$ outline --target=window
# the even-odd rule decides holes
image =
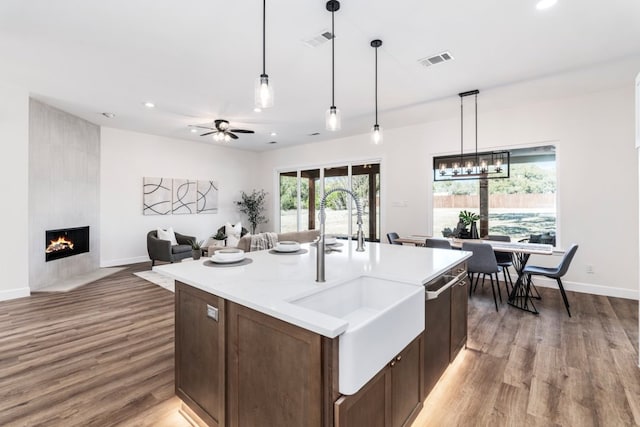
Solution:
[[[279,172],[280,194],[280,231],[285,232],[318,229],[317,221],[322,194],[336,188],[350,188],[358,197],[363,207],[363,230],[368,241],[379,241],[380,219],[380,163],[358,163],[303,170]],[[345,192],[337,192],[329,195],[326,202],[326,218],[325,233],[346,238],[350,232],[355,235],[357,228],[356,206]]]
[[[556,206],[556,166],[555,145],[511,150],[511,177],[506,179],[483,180],[488,186],[488,201],[482,201],[480,195],[480,187],[482,180],[433,182],[433,235],[439,235],[446,228],[456,229],[459,211],[464,209],[480,214],[482,203],[488,203],[488,229],[480,231],[481,235],[486,234],[508,235],[515,241],[528,238],[532,235],[548,235],[555,241],[557,223]]]

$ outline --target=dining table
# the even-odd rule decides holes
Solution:
[[[513,265],[518,275],[517,279],[509,295],[508,304],[521,310],[535,314],[539,314],[533,302],[534,299],[541,299],[540,295],[535,287],[531,282],[527,280],[523,273],[523,269],[527,264],[531,255],[546,255],[561,254],[564,252],[553,247],[553,245],[548,244],[521,242],[510,242],[479,239],[468,239],[446,238],[450,243],[453,249],[461,249],[463,242],[470,242],[485,243],[491,245],[494,251],[508,253],[512,254],[513,260]],[[417,246],[424,246],[426,242],[431,236],[416,234],[405,236],[395,240],[404,244],[413,244]]]

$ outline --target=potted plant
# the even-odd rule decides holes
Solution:
[[[220,228],[214,236],[212,236],[213,244],[215,246],[225,246],[226,236],[226,235],[223,230],[223,228]]]
[[[480,215],[464,210],[459,212],[459,225],[458,223],[459,237],[462,238],[470,238],[475,239],[479,238],[477,230],[476,220],[477,222],[480,218]],[[471,231],[470,232],[466,230],[467,225],[471,227]],[[460,227],[462,223],[462,229]]]
[[[202,244],[205,242],[202,240],[198,241],[194,240],[191,240],[192,254],[192,258],[195,260],[201,259],[200,258],[202,254]]]
[[[268,219],[263,214],[265,207],[265,198],[268,193],[263,190],[254,190],[249,195],[243,191],[241,195],[242,200],[236,202],[239,208],[240,212],[246,214],[251,227],[251,233],[255,235],[258,224],[267,223]]]

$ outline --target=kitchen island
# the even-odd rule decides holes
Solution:
[[[469,253],[368,243],[365,252],[356,252],[354,243],[345,242],[341,249],[326,256],[326,283],[315,283],[315,247],[302,245],[309,252],[299,255],[275,255],[266,251],[252,252],[246,255],[253,261],[247,265],[221,268],[205,266],[207,260],[191,261],[155,267],[154,271],[176,279],[176,392],[189,409],[209,425],[278,425],[333,426],[356,425],[364,420],[372,425],[402,425],[416,414],[424,397],[423,380],[424,342],[422,328],[415,329],[416,319],[424,326],[424,284],[463,266]],[[355,328],[356,320],[315,309],[297,302],[363,277],[402,287],[414,287],[382,313],[397,315],[390,322],[408,322],[377,339],[375,334],[357,336],[355,329],[364,330],[373,323],[365,320]],[[371,348],[356,364],[348,365],[341,359],[340,340],[351,334]],[[353,366],[364,385],[347,376],[344,366]],[[418,292],[423,303],[418,307],[413,302]]]

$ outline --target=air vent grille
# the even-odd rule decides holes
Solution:
[[[417,61],[423,66],[428,67],[438,64],[453,60],[453,56],[447,51],[438,54],[427,56],[429,57],[422,58]]]
[[[315,35],[303,40],[303,43],[310,47],[314,48],[319,46],[323,44],[332,39],[332,34],[330,30],[322,30],[319,34]]]

